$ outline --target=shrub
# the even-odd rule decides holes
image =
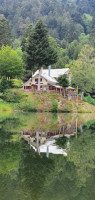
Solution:
[[[11,86],[11,81],[6,79],[6,77],[4,77],[1,79],[0,86],[0,92],[4,92],[5,90],[10,88]]]
[[[53,102],[52,103],[51,112],[58,112],[58,103],[55,99],[51,101]]]
[[[8,102],[13,102],[17,103],[20,102],[21,99],[25,96],[27,95],[20,90],[16,90],[10,89],[12,90],[6,90],[3,95],[3,99]]]
[[[63,87],[68,87],[69,85],[69,81],[67,77],[67,75],[63,75],[59,77],[58,76],[57,82],[58,80],[59,85]]]
[[[66,143],[68,142],[68,138],[64,136],[60,138],[58,138],[56,139],[56,143],[59,147],[64,148],[66,147]]]
[[[84,101],[90,104],[95,105],[95,99],[93,97],[92,99],[90,95],[88,95],[88,96],[83,98]]]
[[[65,107],[63,110],[63,112],[70,112],[69,108]]]
[[[35,101],[24,100],[24,101],[20,103],[20,109],[25,111],[29,111],[32,112],[30,111],[35,112],[37,111],[37,102]]]
[[[23,84],[22,80],[20,79],[12,79],[12,87],[15,88],[21,88]]]

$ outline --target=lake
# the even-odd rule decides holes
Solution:
[[[67,114],[45,113],[8,113],[0,113],[0,200],[67,200],[95,200],[95,118],[94,114]]]

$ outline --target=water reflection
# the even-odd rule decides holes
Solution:
[[[51,131],[46,130],[45,132],[39,132],[35,130],[32,130],[34,131],[28,129],[27,131],[26,129],[21,132],[21,134],[22,138],[23,138],[27,141],[30,146],[30,148],[32,147],[35,151],[36,153],[37,151],[40,156],[40,153],[46,153],[46,156],[49,157],[49,153],[58,154],[62,154],[66,156],[67,156],[67,154],[66,149],[61,148],[57,145],[55,144],[57,139],[62,137],[64,136],[68,137],[72,135],[77,134],[77,123],[78,122],[77,118],[74,124],[69,124],[71,123],[64,125],[58,129],[56,130],[49,130]],[[67,148],[69,145],[69,141],[67,144]]]
[[[12,199],[13,200],[62,200],[78,200],[94,200],[95,198],[95,132],[95,119],[91,116],[75,116],[69,115],[65,117],[64,115],[59,115],[54,118],[50,117],[48,123],[47,120],[48,116],[40,115],[36,114],[28,115],[22,114],[12,118],[8,118],[4,120],[0,123],[0,200]],[[30,139],[32,140],[33,145],[37,150],[37,146],[43,145],[56,139],[55,144],[60,149],[66,150],[67,156],[64,156],[60,154],[56,154],[50,153],[48,156],[49,149],[43,153],[37,153],[31,146],[30,150]],[[26,142],[20,135],[22,129],[22,137],[24,136],[29,137]],[[42,124],[42,119],[45,119],[48,124],[47,130],[46,127],[46,123]],[[88,119],[92,119],[89,122]],[[47,157],[45,156],[47,151]],[[29,141],[29,145],[27,144]]]

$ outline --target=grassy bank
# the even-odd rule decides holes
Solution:
[[[44,93],[46,94],[39,94],[29,93],[23,98],[22,98],[19,104],[19,109],[23,110],[24,111],[35,111],[52,112],[61,112],[68,113],[66,112],[81,113],[88,113],[95,112],[95,108],[94,106],[87,103],[83,101],[79,100],[77,101],[79,102],[73,101],[75,100],[69,101],[65,99],[61,96],[58,94],[50,94]]]
[[[7,102],[2,100],[1,98],[0,100],[0,112],[6,111],[11,112],[13,111],[12,105],[11,105]]]
[[[41,94],[27,93],[22,92],[20,89],[12,89],[7,91],[6,92],[2,97],[4,100],[5,101],[1,100],[0,105],[1,105],[0,108],[2,110],[12,110],[12,109],[16,110],[20,110],[30,112],[34,112],[38,111],[43,112],[65,112],[82,113],[86,113],[95,112],[95,106],[89,104],[83,101],[79,100],[77,102],[73,100],[72,101],[68,101],[58,94],[51,94],[45,93]]]

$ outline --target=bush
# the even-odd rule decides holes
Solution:
[[[63,112],[70,112],[69,108],[65,107],[63,110]]]
[[[68,142],[68,138],[64,136],[60,138],[58,138],[56,139],[56,143],[59,147],[64,148],[66,147],[66,143]]]
[[[3,95],[3,99],[8,102],[12,102],[16,103],[20,102],[21,99],[25,96],[27,95],[20,90],[16,90],[10,89],[12,90],[6,90]]]
[[[84,101],[90,104],[95,105],[95,99],[91,98],[91,96],[89,94],[88,96],[83,98]]]
[[[15,88],[21,88],[23,84],[23,83],[21,79],[14,79],[10,80],[12,81],[12,87]]]
[[[58,112],[58,103],[55,99],[51,101],[53,102],[52,103],[51,112]]]
[[[24,101],[20,103],[20,109],[24,111],[27,111],[32,112],[30,111],[35,112],[37,111],[37,104],[39,104],[35,101],[30,101],[27,99],[28,100],[24,100]]]
[[[63,75],[59,77],[58,76],[57,82],[58,80],[59,85],[63,87],[68,87],[69,85],[69,81],[67,77],[67,75]]]
[[[5,90],[10,88],[12,84],[11,81],[6,79],[6,77],[4,77],[1,79],[0,86],[0,92],[4,92]]]

